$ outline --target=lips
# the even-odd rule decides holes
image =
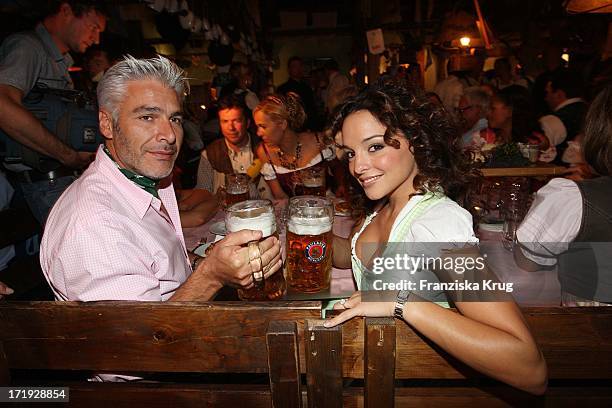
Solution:
[[[175,156],[176,151],[172,150],[168,151],[169,150],[162,150],[158,151],[149,151],[149,154],[153,155],[156,158],[160,160],[173,160]]]
[[[360,177],[359,180],[362,185],[364,188],[370,186],[379,180],[382,176],[383,175],[375,175],[377,176]]]

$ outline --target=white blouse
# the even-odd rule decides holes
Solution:
[[[562,178],[555,178],[537,192],[534,201],[525,218],[517,231],[517,239],[521,244],[521,250],[525,257],[540,265],[552,266],[556,264],[558,255],[568,250],[569,243],[573,241],[577,236],[581,226],[583,204],[580,190],[574,181]]]

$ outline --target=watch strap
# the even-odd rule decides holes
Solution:
[[[394,312],[394,317],[403,320],[403,310],[410,293],[408,290],[400,290],[397,295],[395,303]]]

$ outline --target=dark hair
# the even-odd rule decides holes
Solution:
[[[247,106],[245,101],[244,96],[233,93],[222,96],[219,100],[217,104],[218,113],[223,110],[236,108],[241,110],[246,119],[251,113]]]
[[[512,109],[512,141],[517,142],[526,142],[528,137],[535,131],[541,131],[533,105],[531,96],[529,92],[525,87],[518,85],[511,85],[498,92],[494,97],[499,100],[505,105]]]
[[[332,71],[338,71],[339,69],[339,65],[337,61],[333,59],[328,59],[324,64],[324,69],[326,69]]]
[[[498,58],[500,59],[496,59],[494,63],[495,68],[499,68],[504,69],[504,68],[510,72],[511,72],[512,68],[509,60],[507,59],[509,58]]]
[[[295,61],[303,62],[302,61],[304,60],[298,56],[294,56],[290,57],[287,63],[287,67],[288,67]]]
[[[71,7],[73,13],[76,17],[80,17],[84,14],[93,10],[97,13],[106,17],[109,15],[105,2],[97,0],[47,0],[47,12],[44,16],[50,16],[58,13],[62,5],[66,3]]]
[[[459,132],[451,117],[444,108],[433,103],[419,90],[393,83],[386,83],[369,87],[356,96],[349,99],[338,110],[333,120],[332,131],[334,135],[341,131],[344,122],[348,116],[357,111],[366,110],[379,120],[387,128],[384,135],[385,144],[399,149],[399,142],[393,138],[400,134],[408,141],[420,173],[414,178],[414,188],[421,193],[442,189],[444,193],[452,197],[463,191],[474,175],[468,158],[456,143]]]
[[[608,85],[599,93],[592,103],[586,115],[584,131],[584,138],[582,143],[585,160],[589,164],[602,176],[607,176],[612,175],[612,85]]]
[[[563,90],[567,98],[581,97],[583,93],[584,87],[580,72],[568,69],[558,69],[553,72],[549,78],[549,81],[553,90]]]

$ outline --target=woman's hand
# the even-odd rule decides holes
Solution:
[[[332,327],[349,320],[356,316],[379,317],[388,317],[393,316],[395,304],[395,301],[377,301],[371,300],[362,301],[362,297],[361,292],[355,292],[350,298],[337,302],[334,306],[334,310],[345,310],[345,311],[324,323],[324,327]]]
[[[586,163],[577,163],[579,164],[572,165],[566,170],[562,173],[565,178],[575,181],[579,181],[596,177],[597,173],[593,170],[591,166]]]
[[[0,282],[0,299],[4,298],[3,297],[3,296],[7,296],[12,294],[15,292],[11,288],[2,282]]]

